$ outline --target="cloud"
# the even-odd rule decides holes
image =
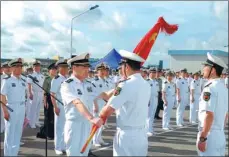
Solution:
[[[64,57],[70,57],[70,34],[71,18],[90,8],[92,6],[98,3],[100,7],[94,10],[88,12],[73,21],[73,52],[77,54],[83,52],[87,51],[91,53],[93,57],[104,57],[113,47],[118,48],[126,48],[131,50],[137,43],[140,36],[145,34],[148,30],[156,21],[159,16],[163,15],[165,19],[170,23],[177,23],[181,26],[179,30],[172,38],[159,36],[153,48],[150,56],[147,62],[157,63],[161,58],[167,59],[167,53],[169,49],[213,49],[210,48],[226,50],[223,46],[228,43],[228,14],[227,2],[172,2],[121,2],[67,1],[54,1],[44,2],[46,1],[34,2],[25,1],[23,2],[1,2],[1,22],[2,20],[1,33],[2,38],[1,45],[1,51],[4,56],[20,55],[20,52],[27,52],[21,54],[31,57],[48,57],[56,55],[60,55]],[[211,3],[211,9],[208,8]]]
[[[97,58],[101,58],[105,56],[107,53],[113,49],[113,46],[111,42],[101,42],[97,44],[96,45],[96,46],[91,45],[91,46],[88,47],[88,51],[91,55],[91,57]]]
[[[12,37],[13,35],[13,33],[7,30],[6,27],[2,26],[1,29],[1,37]]]
[[[30,28],[31,27],[43,27],[44,25],[45,20],[45,16],[41,14],[40,16],[39,13],[34,12],[32,9],[26,8],[25,8],[23,12],[23,21],[22,19],[21,25],[26,26]]]
[[[57,1],[49,1],[48,3],[47,1],[46,8],[44,9],[48,10],[48,11],[50,14],[52,19],[55,20],[65,20],[67,18],[67,14],[66,13],[61,5],[61,3]]]
[[[25,40],[24,43],[30,46],[34,47],[38,47],[39,48],[43,46],[47,46],[49,43],[47,41],[41,40],[38,38],[36,37],[38,36],[32,35],[30,39],[29,40]]]
[[[26,45],[22,45],[16,50],[20,53],[29,53],[27,52],[32,53],[34,50],[32,48]]]
[[[228,52],[228,48],[223,46],[226,46],[228,42],[228,36],[225,31],[221,30],[216,30],[209,38],[205,40],[201,40],[197,38],[192,37],[187,39],[185,42],[184,46],[181,47],[181,49],[189,49],[196,50],[194,49],[201,50],[220,50]]]
[[[126,20],[126,16],[125,13],[121,13],[117,11],[116,11],[114,12],[113,13],[113,19],[120,28],[123,28],[124,27],[126,23],[125,24]]]
[[[1,22],[7,25],[11,25],[11,26],[16,24],[18,21],[22,20],[23,16],[24,3],[21,1],[7,2],[9,1],[1,1]]]
[[[218,19],[223,20],[228,20],[228,1],[214,1],[216,2],[211,2],[213,3],[212,10],[214,14]]]

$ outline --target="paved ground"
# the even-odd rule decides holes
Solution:
[[[155,125],[155,130],[157,134],[154,136],[149,138],[149,142],[148,155],[151,156],[195,156],[197,155],[195,146],[197,130],[197,125],[190,125],[187,120],[188,120],[188,110],[185,111],[185,115],[186,123],[185,127],[181,128],[177,128],[175,125],[175,110],[173,110],[171,121],[171,126],[173,127],[173,131],[163,131],[161,128],[161,120],[156,120]],[[40,129],[34,129],[26,128],[24,131],[22,141],[26,143],[20,149],[19,156],[45,156],[45,140],[34,137],[39,130]],[[109,129],[106,129],[103,134],[103,138],[106,142],[110,142],[111,144],[110,146],[93,149],[94,154],[101,156],[112,156],[112,142],[113,136],[115,132],[115,118],[113,115],[108,121],[110,126],[113,126]],[[53,141],[48,141],[48,156],[55,156]],[[1,156],[3,156],[3,139],[3,135],[1,135]],[[228,131],[228,127],[226,127],[225,133],[227,136],[227,146],[226,150],[228,150]],[[43,119],[43,115],[41,115],[41,120]],[[228,151],[227,152],[228,157]]]

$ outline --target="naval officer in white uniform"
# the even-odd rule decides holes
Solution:
[[[199,131],[197,137],[197,150],[199,156],[225,156],[226,140],[224,130],[224,126],[226,119],[228,111],[228,91],[225,86],[220,80],[220,76],[223,70],[223,69],[227,67],[225,63],[219,58],[209,53],[207,55],[207,60],[204,64],[203,73],[204,71],[204,77],[209,79],[209,82],[205,86],[201,95],[199,106],[199,128],[198,126]]]
[[[184,120],[183,122],[185,107],[188,105],[189,101],[188,102],[189,94],[189,88],[187,79],[185,77],[185,73],[186,75],[187,71],[186,69],[182,69],[181,71],[181,75],[179,79],[178,79],[176,83],[176,87],[177,93],[176,91],[178,105],[176,113],[176,122],[177,126],[182,127],[184,124]]]
[[[174,106],[175,100],[176,89],[175,88],[175,83],[173,83],[173,73],[170,71],[169,70],[166,74],[166,80],[167,81],[163,82],[162,89],[162,99],[164,103],[163,106],[164,109],[163,114],[162,129],[165,130],[169,130],[171,129],[169,125],[170,121],[171,114],[173,106]]]
[[[8,62],[5,62],[1,64],[1,68],[2,72],[1,77],[1,86],[3,83],[2,81],[5,77],[6,79],[9,75],[10,77],[11,72],[10,71],[10,67],[8,66]],[[5,128],[4,117],[3,116],[3,112],[1,108],[1,133],[4,132]]]
[[[68,60],[68,64],[71,65],[72,70],[72,74],[67,80],[62,83],[60,92],[61,94],[62,100],[64,104],[65,114],[66,119],[64,129],[64,138],[66,146],[66,150],[67,156],[87,156],[89,151],[89,146],[86,151],[82,155],[80,152],[90,133],[91,127],[91,123],[97,125],[99,128],[102,124],[102,120],[98,118],[95,118],[89,110],[88,104],[88,95],[84,91],[84,81],[88,76],[88,71],[90,66],[89,61],[89,53],[85,53]]]
[[[21,77],[23,62],[21,58],[11,60],[8,64],[10,68],[11,66],[12,72],[11,76],[10,76],[4,79],[1,89],[1,101],[8,106],[13,109],[13,112],[7,110],[7,108],[3,105],[1,105],[3,110],[3,114],[5,121],[5,129],[4,150],[4,156],[17,156],[19,151],[23,125],[25,115],[25,111],[26,89],[26,80],[25,80]]]
[[[148,141],[146,125],[146,120],[148,116],[148,105],[150,98],[150,85],[143,78],[140,73],[141,62],[144,62],[145,60],[136,54],[134,53],[123,50],[120,50],[119,53],[123,58],[121,63],[121,67],[123,72],[128,78],[119,83],[114,92],[112,97],[108,101],[107,105],[103,108],[100,114],[101,119],[106,120],[114,111],[116,114],[117,130],[113,142],[113,156],[147,156],[148,148]]]
[[[150,68],[149,71],[149,79],[147,79],[147,82],[150,84],[151,88],[151,94],[149,104],[148,113],[147,126],[148,130],[147,134],[148,136],[152,136],[154,135],[153,128],[154,128],[153,126],[154,122],[155,114],[158,104],[158,99],[159,85],[158,81],[156,79],[156,68]]]
[[[51,87],[50,91],[53,96],[55,96],[51,98],[54,109],[55,116],[54,125],[54,133],[55,131],[54,139],[55,151],[57,155],[62,155],[65,150],[66,150],[64,140],[64,133],[65,117],[65,113],[63,104],[62,104],[55,99],[54,97],[55,97],[62,102],[60,91],[61,84],[67,79],[68,69],[67,59],[62,59],[58,61],[57,61],[55,65],[58,69],[59,73],[58,74],[51,82]]]
[[[199,105],[199,100],[201,93],[201,86],[199,77],[200,73],[200,71],[199,71],[195,73],[194,74],[194,78],[191,83],[190,86],[190,107],[189,122],[193,124],[196,124],[197,120],[197,113]]]
[[[43,90],[35,84],[31,78],[29,77],[27,78],[29,93],[29,97],[32,101],[31,105],[30,103],[29,116],[29,123],[32,129],[33,128],[39,127],[41,126],[39,122],[39,118],[41,106],[43,106]],[[34,60],[33,66],[34,72],[29,76],[31,76],[36,79],[38,84],[41,86],[43,86],[44,80],[45,78],[43,74],[42,75],[40,71],[41,67],[41,62],[37,60],[35,62]]]

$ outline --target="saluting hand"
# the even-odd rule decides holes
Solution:
[[[5,111],[3,113],[4,115],[4,119],[8,121],[9,121],[10,117],[10,116],[8,112],[9,111]]]
[[[206,150],[206,142],[200,142],[199,140],[198,144],[198,148],[201,152],[205,152]]]

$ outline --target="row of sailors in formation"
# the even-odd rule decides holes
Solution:
[[[49,85],[49,89],[51,94],[55,96],[57,99],[61,100],[60,90],[60,86],[71,74],[68,70],[67,60],[60,60],[54,64],[55,63],[51,64],[48,68],[50,72],[54,76],[50,83],[47,83],[47,79],[51,77],[46,77],[40,72],[41,68],[41,62],[36,60],[33,64],[33,68],[31,70],[29,67],[25,73],[28,75],[21,75],[23,87],[25,84],[26,96],[26,103],[25,114],[21,113],[20,112],[20,116],[25,117],[28,121],[31,128],[41,127],[41,124],[39,122],[40,111],[41,107],[45,104],[44,93],[43,89],[38,86],[40,86],[47,90]],[[109,76],[110,67],[106,63],[102,63],[96,66],[97,76],[94,76],[94,72],[91,70],[89,70],[88,77],[85,81],[85,90],[87,91],[91,98],[90,104],[93,104],[93,98],[103,92],[112,89],[114,89],[120,79],[120,76],[116,75]],[[54,108],[55,116],[55,134],[54,138],[55,150],[56,154],[61,155],[65,151],[64,136],[64,128],[65,120],[64,107],[53,98],[52,103]],[[16,133],[15,137],[19,137],[13,139],[16,140],[12,143],[12,137],[9,136],[9,132],[6,131],[5,134],[4,149],[5,155],[17,155],[18,149],[19,149],[18,144],[20,144],[19,136],[21,138],[21,132]],[[11,117],[11,120],[7,121],[7,125],[5,126],[4,118],[7,119],[2,115],[6,115],[2,110],[1,123],[1,134],[7,126],[11,133],[16,131],[17,127],[8,127],[15,125],[20,125],[22,121],[21,122],[12,119],[17,117]],[[12,63],[5,62],[1,66],[1,84],[4,84],[4,81],[11,77],[11,69]],[[94,137],[93,142],[94,146],[108,145],[103,140],[101,135],[103,128],[101,128]],[[20,99],[24,99],[22,95],[15,95],[14,88],[10,88],[6,89],[1,89],[9,91],[10,96],[6,98],[8,103],[13,103],[17,100],[10,100],[16,97]],[[93,109],[93,105],[89,106],[89,110],[95,114],[98,114],[101,107],[105,105],[105,101],[100,101],[99,106]],[[13,148],[15,141],[17,146]],[[16,87],[16,83],[11,83]],[[16,91],[18,92],[21,90],[20,88]],[[57,72],[58,67],[58,74],[53,74]],[[20,100],[20,102],[25,102],[22,100]],[[109,127],[107,124],[105,127]],[[15,106],[10,106],[13,108]],[[11,123],[11,125],[8,124]]]
[[[177,108],[176,121],[178,126],[183,126],[183,114],[186,106],[190,103],[190,123],[196,123],[198,106],[198,101],[203,87],[207,80],[199,78],[200,72],[193,73],[194,78],[185,78],[187,73],[186,69],[180,70],[180,77],[175,78],[172,72],[166,72],[166,78],[161,78],[162,81],[155,80],[156,76],[160,78],[161,70],[159,69],[151,68],[149,71],[148,81],[151,87],[151,96],[149,104],[148,121],[147,119],[148,133],[149,136],[153,135],[153,123],[155,112],[158,104],[158,92],[162,90],[162,99],[164,103],[163,108],[164,108],[163,117],[162,128],[166,130],[170,129],[169,123],[171,111],[177,101]],[[20,116],[24,117],[25,114],[29,120],[30,128],[36,128],[36,126],[40,127],[39,118],[40,109],[43,104],[43,98],[44,94],[41,88],[38,87],[30,77],[22,79],[22,85],[26,89],[27,97],[32,101],[27,101],[25,113],[21,112],[20,115],[13,115],[12,113],[11,119],[15,119],[15,121],[9,120],[7,123],[8,130],[5,134],[4,148],[5,155],[17,155],[21,136],[21,131],[17,132],[13,142],[13,140],[10,134],[16,132],[17,126],[24,122],[16,118],[16,116]],[[93,76],[92,70],[89,74],[88,78],[85,82],[84,89],[89,96],[90,97],[89,104],[93,104],[93,101],[96,96],[105,91],[115,88],[119,80],[126,79],[122,77],[121,69],[118,75],[109,76],[109,66],[104,63],[102,63],[96,66],[97,76]],[[53,103],[55,115],[55,139],[54,141],[56,154],[61,154],[66,150],[66,146],[64,142],[64,130],[65,118],[63,105],[53,100]],[[60,86],[68,77],[68,67],[67,60],[61,60],[56,63],[49,66],[49,70],[54,69],[58,66],[59,74],[51,80],[50,93],[61,101]],[[37,83],[42,87],[46,77],[40,73],[40,62],[36,60],[33,64],[33,72],[29,75],[36,79]],[[20,88],[16,91],[9,91],[15,89],[10,87],[11,88],[2,88],[3,93],[9,92],[8,104],[12,104],[16,103],[14,99],[15,97],[19,97],[19,99],[23,99],[20,94],[16,96],[14,92],[20,92]],[[94,137],[93,143],[96,146],[108,144],[102,140],[102,132],[103,128],[101,127]],[[105,104],[106,102],[100,99],[97,106],[93,105],[89,106],[89,110],[94,114],[97,115]],[[1,80],[10,74],[9,67],[7,75],[7,63],[2,65],[3,73],[1,76]],[[16,80],[12,80],[11,86],[16,88],[17,84],[13,82]],[[144,69],[142,71],[142,76],[146,78]],[[86,93],[79,90],[78,93]],[[227,85],[228,76],[225,80]],[[161,90],[159,87],[162,82]],[[14,65],[12,61],[10,66]],[[16,147],[13,147],[15,143],[16,141]],[[10,106],[13,108],[16,106]]]
[[[153,125],[156,109],[158,105],[158,91],[162,91],[163,110],[162,127],[165,130],[169,130],[171,129],[169,125],[172,108],[177,107],[176,116],[176,123],[178,127],[182,127],[184,124],[183,117],[186,106],[190,106],[189,121],[190,123],[195,124],[197,123],[197,116],[200,96],[208,80],[202,77],[200,71],[195,72],[193,75],[188,75],[187,69],[183,69],[176,73],[176,75],[170,71],[166,72],[165,75],[161,77],[162,73],[160,69],[151,68],[148,70],[143,69],[141,75],[151,84],[151,97],[149,105],[148,122],[147,120],[148,132],[148,136],[152,136],[154,134],[153,129]],[[221,80],[225,85],[228,89],[228,72],[224,72],[221,77]],[[160,90],[160,79],[155,79],[159,77],[162,79],[162,86]]]

